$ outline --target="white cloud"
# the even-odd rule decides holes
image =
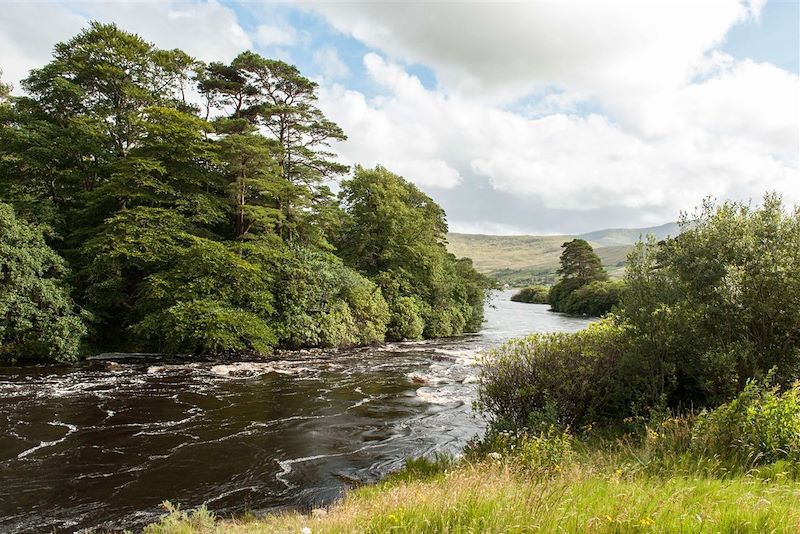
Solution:
[[[782,192],[790,202],[800,202],[800,174],[797,161],[798,77],[762,63],[727,61],[729,65],[710,78],[678,89],[670,96],[647,101],[647,135],[597,114],[581,116],[558,114],[529,119],[477,100],[425,89],[418,79],[374,53],[365,55],[364,64],[374,82],[386,88],[387,94],[373,99],[338,86],[322,89],[321,107],[350,134],[349,141],[336,147],[348,161],[370,165],[380,163],[425,187],[451,188],[463,182],[466,175],[483,178],[497,191],[528,199],[532,204],[554,210],[581,211],[616,209],[631,212],[631,224],[646,224],[674,219],[681,209],[689,209],[706,196],[743,199],[758,197],[767,189]],[[489,201],[476,193],[475,202]]]
[[[349,77],[351,73],[349,68],[340,57],[337,50],[334,47],[326,46],[315,51],[313,55],[313,61],[326,80],[332,80],[343,79]]]
[[[574,1],[566,4],[562,2],[506,3],[489,2],[454,4],[446,3],[409,3],[400,8],[394,3],[323,3],[315,6],[335,27],[399,60],[426,64],[434,69],[450,90],[527,94],[535,85],[557,83],[594,88],[635,90],[641,88],[651,89],[682,82],[689,73],[689,67],[714,45],[721,42],[731,25],[751,15],[754,9],[736,0],[719,0],[708,2],[654,1],[637,4],[619,0],[608,2]]]
[[[275,46],[273,45],[287,46],[295,44],[298,39],[298,34],[294,27],[286,24],[280,25],[262,24],[257,27],[255,39],[258,44],[262,46]]]
[[[790,202],[800,202],[800,83],[798,76],[765,63],[735,59],[715,51],[734,23],[758,18],[764,1],[721,0],[633,3],[623,0],[599,3],[574,0],[569,3],[544,1],[532,3],[383,3],[314,5],[335,27],[381,52],[363,56],[370,87],[378,86],[383,94],[370,98],[341,84],[354,78],[335,47],[316,40],[313,60],[321,75],[320,106],[350,137],[334,147],[346,163],[382,164],[429,190],[435,197],[460,203],[455,228],[491,229],[508,234],[527,228],[563,230],[555,224],[591,227],[606,225],[599,217],[627,225],[663,223],[708,196],[743,199],[760,196],[766,189],[782,192]],[[116,23],[165,48],[179,47],[202,60],[228,60],[256,43],[283,60],[309,48],[312,37],[274,14],[262,13],[252,36],[243,30],[233,10],[217,1],[184,3],[176,0],[162,3],[15,3],[0,16],[0,66],[15,85],[31,68],[48,62],[53,45],[74,35],[92,19]],[[435,72],[438,87],[430,91],[404,68],[411,63],[421,63]],[[503,202],[515,204],[516,214],[505,213]]]
[[[180,48],[196,58],[207,61],[217,60],[228,61],[241,51],[252,48],[252,41],[238,22],[234,12],[215,0],[204,2],[99,2],[77,3],[16,3],[4,6],[0,24],[0,66],[4,71],[4,78],[18,86],[19,80],[26,77],[29,70],[43,65],[50,59],[53,47],[58,42],[67,40],[87,26],[89,21],[115,22],[124,29],[135,33],[163,48]]]
[[[85,19],[62,4],[55,4],[46,9],[34,3],[15,3],[12,7],[7,4],[3,7],[3,14],[0,19],[0,67],[3,71],[3,79],[13,83],[17,94],[21,94],[19,81],[27,77],[30,68],[44,65],[50,59],[54,45],[71,37],[86,23]]]

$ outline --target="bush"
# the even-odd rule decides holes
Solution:
[[[13,363],[19,360],[51,360],[63,362],[76,360],[79,355],[81,342],[86,333],[86,328],[82,319],[74,310],[74,306],[65,280],[67,272],[65,261],[45,243],[43,230],[17,218],[11,206],[0,202],[0,362],[7,361]]]
[[[776,383],[787,388],[800,374],[800,256],[797,252],[800,241],[800,209],[786,210],[777,195],[766,195],[762,206],[755,208],[748,204],[726,203],[718,206],[708,202],[693,216],[684,216],[680,222],[682,232],[676,238],[639,244],[629,256],[618,316],[628,326],[643,368],[649,369],[657,386],[652,398],[665,397],[672,408],[691,406],[713,407],[732,399],[751,378],[762,379],[771,369],[776,368]]]
[[[389,319],[389,309],[380,290],[376,285],[345,265],[333,255],[309,248],[295,247],[278,264],[278,278],[280,282],[276,287],[277,329],[280,345],[290,348],[296,348],[316,346],[339,347],[380,342],[384,340]]]
[[[580,287],[569,293],[564,300],[560,311],[571,314],[578,315],[588,315],[598,317],[604,315],[609,312],[619,303],[620,295],[623,285],[622,281],[595,281]]]
[[[398,341],[419,339],[422,335],[424,327],[424,322],[421,316],[420,306],[413,297],[400,297],[396,299],[391,308],[390,318],[386,336],[388,340]]]
[[[550,289],[546,286],[542,285],[536,285],[524,288],[512,295],[510,300],[516,302],[540,304],[549,304],[549,293]]]
[[[135,332],[146,338],[157,338],[160,342],[156,346],[158,350],[169,353],[208,354],[221,354],[235,352],[253,352],[261,354],[269,353],[276,341],[273,331],[265,320],[252,312],[230,306],[216,300],[195,300],[187,302],[180,302],[170,307],[150,315],[134,327]]]
[[[718,457],[730,464],[748,467],[780,461],[800,462],[800,382],[782,392],[778,387],[751,380],[736,398],[712,411],[700,413],[694,428],[691,444],[691,451],[697,455]]]
[[[575,428],[624,416],[630,411],[634,391],[630,387],[625,371],[625,329],[611,321],[602,321],[576,333],[538,334],[510,341],[488,353],[482,363],[479,392],[479,405],[489,413],[497,427],[515,429],[534,427],[542,422]]]

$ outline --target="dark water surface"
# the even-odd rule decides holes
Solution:
[[[204,503],[221,515],[295,507],[306,508],[329,502],[355,481],[372,481],[401,466],[405,458],[441,451],[458,452],[469,438],[483,431],[485,423],[470,407],[476,396],[476,355],[482,350],[531,331],[573,331],[584,327],[589,321],[546,312],[547,306],[509,302],[510,292],[497,292],[480,335],[428,342],[387,344],[383,347],[324,353],[296,353],[284,361],[169,365],[130,363],[108,367],[99,362],[70,368],[0,369],[0,532],[71,532],[89,527],[136,528],[159,517],[159,503],[167,499],[188,509]]]

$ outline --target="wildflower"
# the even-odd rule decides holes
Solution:
[[[655,524],[655,522],[652,518],[648,517],[644,518],[642,518],[639,522],[641,526],[645,526],[646,527],[651,526]]]
[[[308,527],[303,527],[301,530],[301,534],[312,534],[312,532],[310,528]]]

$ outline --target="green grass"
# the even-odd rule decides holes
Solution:
[[[587,450],[564,462],[546,470],[531,471],[512,459],[463,462],[456,467],[441,459],[427,466],[412,462],[408,471],[377,485],[355,490],[325,512],[318,511],[310,515],[291,513],[244,520],[216,520],[204,509],[193,515],[175,511],[159,524],[148,527],[147,534],[206,533],[298,533],[309,527],[314,534],[350,532],[377,533],[515,533],[519,532],[666,533],[800,533],[800,483],[780,474],[764,479],[757,472],[717,477],[686,473],[665,476],[652,473],[638,464],[632,451]]]

